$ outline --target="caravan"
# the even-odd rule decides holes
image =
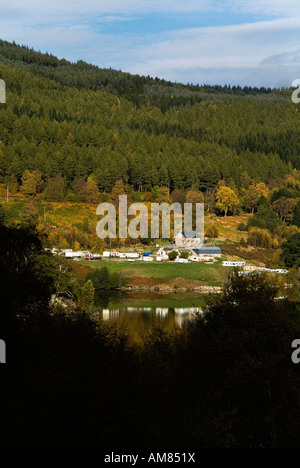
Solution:
[[[244,267],[246,266],[246,262],[238,261],[223,261],[222,264],[223,267],[230,267],[235,268],[240,267]]]

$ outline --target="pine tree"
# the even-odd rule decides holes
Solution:
[[[158,172],[159,185],[162,187],[162,186],[169,187],[170,182],[168,172],[166,168],[165,163],[164,165],[163,163]]]
[[[288,240],[288,241],[283,243],[281,247],[282,248],[282,252],[281,256],[284,262],[286,267],[291,268],[295,266],[299,267],[300,265],[300,233],[294,233]]]

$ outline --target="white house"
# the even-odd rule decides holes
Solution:
[[[202,245],[203,243],[203,239],[202,239],[194,232],[180,231],[175,237],[175,243],[176,247],[186,248],[191,247],[198,247]]]
[[[162,247],[157,251],[156,256],[156,261],[168,261],[169,259],[168,255],[165,253],[167,252],[165,252],[163,247]]]

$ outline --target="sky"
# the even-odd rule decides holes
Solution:
[[[277,87],[290,87],[293,81],[300,78],[300,0],[198,0],[84,0],[44,0],[40,2],[33,0],[0,0],[0,38],[28,46],[72,61],[83,60],[104,68],[112,68],[136,74],[151,76],[182,83]]]

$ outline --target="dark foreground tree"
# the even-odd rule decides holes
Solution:
[[[41,240],[34,231],[23,229],[17,229],[0,226],[0,294],[1,302],[0,321],[14,321],[19,315],[27,315],[35,310],[43,311],[47,310],[51,294],[54,290],[55,264],[52,255],[45,250]]]
[[[215,426],[215,441],[219,438],[224,446],[237,447],[273,447],[298,446],[300,433],[298,423],[300,414],[297,402],[297,390],[299,386],[298,368],[291,362],[291,343],[299,334],[299,328],[287,316],[288,305],[285,301],[275,300],[276,290],[266,279],[258,276],[247,278],[234,275],[223,296],[208,309],[203,317],[199,316],[196,324],[191,326],[187,334],[185,362],[180,359],[181,370],[185,367],[183,380],[185,387],[191,389],[189,396],[195,403],[195,412],[198,416],[200,425],[204,423],[207,416],[210,431]]]

